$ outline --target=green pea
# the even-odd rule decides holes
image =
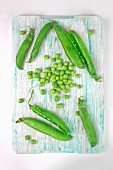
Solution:
[[[57,81],[56,80],[54,77],[52,80],[53,83]]]
[[[58,67],[62,67],[63,63],[62,65],[62,62],[59,62],[58,65]]]
[[[36,67],[35,72],[39,74],[40,72],[41,74],[41,69],[37,68]]]
[[[54,66],[52,67],[57,68],[58,66],[58,64],[56,63],[52,65]]]
[[[24,98],[20,98],[19,100],[18,98],[18,103],[23,103],[25,101]]]
[[[33,79],[33,75],[28,75],[28,79]]]
[[[48,76],[46,76],[46,79],[49,80],[51,78]]]
[[[60,100],[60,97],[56,95],[54,98],[54,101],[57,102]]]
[[[65,73],[70,74],[71,74],[71,71],[70,70],[66,70]]]
[[[62,60],[61,58],[57,58],[56,60],[59,64],[60,62],[61,64]]]
[[[55,67],[51,67],[51,69],[53,72],[57,69]]]
[[[73,82],[72,84],[71,82],[70,87],[74,87],[75,86]]]
[[[41,78],[39,76],[37,79],[36,77],[37,81],[41,81]]]
[[[65,85],[64,84],[60,84],[62,85],[60,86],[62,90],[65,89]]]
[[[21,30],[20,33],[20,35],[23,35],[27,32],[25,30]]]
[[[30,135],[26,135],[24,138],[25,140],[29,140],[31,138]]]
[[[50,80],[46,80],[45,82],[46,84],[50,83]]]
[[[32,75],[34,73],[32,71],[28,71],[27,74],[28,75]]]
[[[81,89],[82,87],[79,83],[77,86],[78,89]]]
[[[46,90],[42,89],[41,88],[40,92],[43,96],[44,95],[46,94]]]
[[[69,81],[67,79],[63,79],[63,82],[66,83]]]
[[[44,82],[40,82],[39,86],[42,87],[46,84]]]
[[[60,78],[60,76],[56,76],[56,80],[59,80]]]
[[[48,60],[49,58],[48,54],[47,56],[46,54],[44,57],[45,60]]]
[[[41,82],[45,82],[47,80],[45,78],[41,78]]]
[[[36,140],[32,139],[30,141],[31,144],[36,144]]]
[[[51,62],[55,62],[56,60],[56,58],[51,58]]]
[[[60,73],[60,75],[64,75],[65,71],[63,70],[61,70]]]
[[[57,90],[60,91],[62,90],[61,87],[57,87]]]
[[[70,84],[66,84],[66,89],[69,89],[70,88]]]
[[[58,95],[60,94],[60,91],[56,90],[55,94]]]
[[[64,64],[62,67],[62,70],[67,70],[67,68]]]
[[[57,86],[58,86],[56,82],[53,82],[52,85],[53,88],[57,88]]]
[[[72,83],[73,82],[72,79],[68,79],[68,83]]]
[[[52,73],[50,71],[48,74],[48,77],[51,77],[52,75]]]
[[[74,68],[73,64],[72,66],[71,64],[69,67],[69,70],[73,70]]]
[[[69,64],[68,60],[67,62],[66,60],[64,63],[65,66],[68,66]]]
[[[69,96],[68,95],[64,95],[64,99],[69,99]]]
[[[59,70],[55,70],[54,74],[55,72],[55,75],[59,75],[60,73],[60,71]]]
[[[55,89],[51,89],[50,92],[51,94],[55,94],[56,90]]]
[[[72,76],[75,72],[74,70],[71,70],[71,71]]]
[[[80,74],[76,74],[75,77],[76,78],[80,78]]]
[[[88,30],[88,35],[92,35],[94,32],[94,30]]]
[[[59,58],[60,56],[60,54],[58,53],[54,55],[56,56],[54,57]]]
[[[66,88],[65,93],[69,93],[70,92],[68,88],[67,90]]]
[[[63,77],[64,79],[68,79],[68,74],[64,74]]]
[[[33,78],[35,78],[39,77],[39,74],[35,72],[33,74]]]
[[[45,70],[45,72],[51,72],[51,67],[46,67]]]
[[[55,78],[57,76],[54,74],[52,74],[52,78]]]
[[[60,80],[63,80],[63,76],[60,76]]]
[[[76,111],[75,114],[76,116],[80,116],[80,115],[79,111]]]
[[[42,76],[47,76],[49,74],[46,72],[41,73],[44,75]]]
[[[63,106],[63,103],[58,103],[57,106],[57,108],[63,108],[64,104]]]
[[[59,79],[58,84],[63,84],[63,82],[64,81],[60,80]]]

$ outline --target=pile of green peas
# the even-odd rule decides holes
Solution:
[[[52,82],[52,88],[50,90],[50,94],[55,95],[54,97],[54,101],[57,102],[61,101],[60,100],[60,95],[63,90],[64,92],[64,99],[69,99],[69,95],[66,94],[69,93],[71,88],[75,87],[75,83],[74,85],[72,78],[72,75],[75,75],[75,78],[80,78],[80,74],[75,74],[75,69],[74,71],[75,66],[73,65],[68,61],[63,62],[61,58],[59,53],[57,53],[54,58],[51,58],[47,55],[44,56],[44,60],[51,60],[52,66],[50,67],[46,67],[42,73],[42,70],[38,68],[35,69],[35,72],[29,71],[27,72],[28,78],[28,79],[32,79],[34,78],[39,82],[39,86],[42,87],[44,87],[46,83],[47,84],[51,82]],[[45,89],[41,89],[40,91],[41,95],[45,95],[46,94],[46,90]],[[58,105],[57,103],[57,108],[62,108],[64,104],[60,103]],[[82,86],[79,83],[77,86],[78,89],[81,89]]]

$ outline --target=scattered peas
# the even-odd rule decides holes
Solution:
[[[51,71],[51,67],[46,67],[45,70],[45,72],[50,72]]]
[[[46,72],[41,73],[44,75],[42,76],[47,76],[49,74]]]
[[[34,73],[32,71],[28,71],[27,74],[28,75],[32,75]]]
[[[72,82],[70,85],[70,87],[74,87],[75,86]]]
[[[63,70],[66,70],[67,68],[64,64],[62,67]]]
[[[58,67],[62,67],[63,63],[62,65],[62,62],[59,62],[58,65]]]
[[[54,74],[55,73],[57,75],[61,74],[60,73],[60,71],[59,70],[55,70]]]
[[[37,68],[36,67],[35,72],[39,74],[40,72],[41,74],[41,69]]]
[[[63,103],[58,103],[57,106],[57,108],[63,108],[64,104],[63,106]]]
[[[57,87],[57,90],[60,91],[62,90],[61,87]]]
[[[71,64],[69,67],[69,70],[73,70],[74,68],[73,64],[72,66]]]
[[[58,53],[54,55],[56,56],[54,57],[59,58],[60,56],[60,54]]]
[[[46,80],[45,82],[46,84],[50,83],[50,80]]]
[[[88,30],[88,35],[92,35],[94,32],[94,30]]]
[[[25,101],[24,98],[20,98],[19,100],[18,98],[18,103],[23,103]]]
[[[75,74],[75,78],[80,78],[80,74]]]
[[[52,73],[50,71],[48,74],[48,77],[51,77],[52,75]]]
[[[77,86],[78,89],[81,89],[82,87],[79,83]]]
[[[68,99],[70,97],[68,95],[64,95],[64,99]]]
[[[68,79],[68,74],[64,74],[63,77],[64,79]]]
[[[53,88],[57,88],[57,86],[58,86],[56,82],[53,82],[52,85]]]
[[[41,81],[41,78],[39,76],[37,79],[36,77],[37,81]]]
[[[39,86],[42,87],[46,84],[44,82],[40,82]]]
[[[56,68],[55,67],[51,67],[51,70],[54,71],[55,71]]]
[[[65,93],[69,93],[69,89],[67,89],[66,88]]]
[[[39,76],[39,74],[35,72],[33,74],[33,78],[38,78]]]
[[[76,111],[75,114],[76,116],[80,116],[80,115],[79,111]]]
[[[51,89],[50,92],[51,94],[55,94],[56,90],[55,89]]]
[[[26,135],[24,138],[25,140],[29,140],[31,138],[30,135]]]
[[[25,30],[21,30],[20,33],[20,35],[23,35],[27,32]]]
[[[51,58],[51,62],[55,62],[56,60],[56,58]]]
[[[70,70],[66,70],[65,73],[70,74],[71,74],[71,71]]]
[[[42,89],[41,88],[40,92],[43,96],[44,95],[46,94],[46,90]]]
[[[60,91],[56,90],[55,94],[58,95],[60,94]]]
[[[74,70],[71,70],[71,71],[72,76],[75,72]]]
[[[47,56],[46,54],[44,57],[45,60],[48,60],[49,58],[48,54]]]
[[[30,141],[31,144],[36,144],[36,140],[32,139]]]
[[[33,79],[33,75],[28,75],[28,79]]]
[[[65,85],[63,84],[61,84],[61,88],[62,90],[65,89]]]
[[[64,63],[65,66],[68,66],[69,64],[68,60],[67,62],[66,60]]]
[[[60,97],[56,95],[54,98],[54,101],[57,102],[60,100]]]
[[[62,60],[61,58],[57,58],[56,60],[59,64],[60,62],[61,64]]]
[[[58,66],[58,64],[56,63],[52,65],[54,66],[52,67],[57,68]]]
[[[41,78],[41,82],[45,82],[47,80],[45,78]]]
[[[60,75],[64,75],[65,71],[63,70],[61,70],[60,73]]]

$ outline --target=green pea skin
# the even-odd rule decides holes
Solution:
[[[51,62],[55,62],[56,60],[56,58],[51,58]]]
[[[41,95],[45,95],[46,94],[46,90],[42,89],[40,91]]]
[[[25,101],[24,98],[20,98],[19,100],[18,98],[18,103],[23,103]]]
[[[45,72],[51,72],[51,67],[46,67],[45,70]]]
[[[68,70],[73,70],[74,68],[73,64],[72,66],[71,64],[68,68],[70,69]]]
[[[31,138],[30,135],[26,135],[24,138],[25,140],[29,140]]]
[[[49,58],[48,54],[47,56],[46,54],[44,57],[45,60],[48,60]]]
[[[61,64],[62,60],[61,58],[57,58],[56,60],[59,64],[60,62]]]
[[[88,30],[88,35],[92,35],[94,32],[94,30]]]
[[[78,89],[81,89],[82,87],[79,83],[77,86]]]
[[[80,78],[80,74],[76,74],[75,77],[76,78]]]
[[[45,78],[41,78],[41,82],[45,82],[47,80]]]
[[[70,86],[71,88],[75,86],[74,83],[71,83]]]
[[[55,94],[58,95],[60,94],[60,91],[56,90]]]
[[[68,74],[64,74],[63,77],[64,79],[68,79]]]
[[[62,90],[65,89],[65,85],[61,84],[63,85],[60,86]]]
[[[63,106],[63,103],[58,103],[57,106],[57,108],[63,108],[64,104]]]
[[[69,96],[68,95],[64,95],[64,99],[69,99]]]
[[[36,140],[35,139],[31,139],[30,142],[32,144],[36,144]]]

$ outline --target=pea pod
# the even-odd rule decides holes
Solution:
[[[80,56],[80,57],[84,63],[85,66],[87,70],[91,76],[93,78],[97,81],[101,81],[101,80],[100,76],[97,76],[96,70],[94,66],[94,64],[89,53],[87,48],[85,44],[79,34],[75,31],[71,30],[72,31],[68,31],[67,34],[69,36],[73,43],[75,47],[77,52]]]
[[[63,120],[59,117],[50,111],[47,110],[35,104],[36,105],[32,105],[29,103],[31,99],[34,92],[34,90],[32,90],[31,95],[31,96],[28,103],[30,107],[30,108],[33,112],[47,120],[52,123],[59,127],[63,132],[67,134],[71,132],[70,131],[69,128]]]
[[[48,124],[40,120],[33,118],[26,118],[22,117],[24,118],[20,118],[15,122],[18,123],[23,122],[23,123],[32,128],[38,131],[48,135],[58,140],[65,141],[67,141],[71,139],[73,137],[70,135],[66,135],[62,132],[59,130],[54,128]]]
[[[97,138],[96,131],[94,127],[93,123],[91,119],[87,108],[85,104],[84,105],[84,101],[81,96],[78,100],[78,103],[79,113],[85,129],[87,136],[91,146],[93,147],[96,146],[97,142]]]
[[[47,34],[50,30],[52,27],[52,23],[50,22],[45,25],[44,26],[39,33],[37,37],[34,45],[29,59],[28,63],[31,63],[37,56],[40,49],[42,43]]]
[[[23,70],[24,61],[27,53],[28,53],[28,51],[32,43],[34,36],[34,30],[31,28],[29,28],[29,32],[27,36],[20,47],[16,56],[16,64],[19,69]]]
[[[69,60],[76,66],[81,69],[85,68],[84,67],[84,64],[80,57],[79,56],[71,40],[68,36],[66,32],[61,26],[56,23],[58,22],[53,21],[52,24],[53,22],[53,27],[59,39],[66,54]]]

